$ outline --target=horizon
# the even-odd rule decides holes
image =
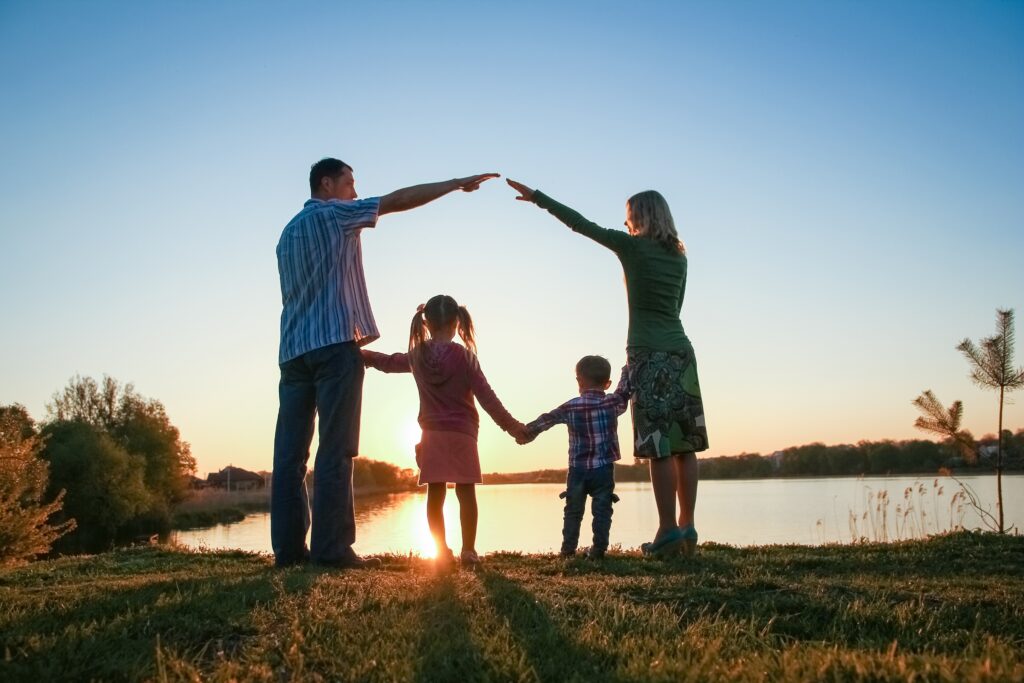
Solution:
[[[1014,261],[1024,241],[1024,4],[909,2],[894,6],[794,2],[709,5],[580,3],[477,8],[443,1],[428,8],[387,3],[319,4],[300,13],[261,3],[190,7],[10,2],[0,7],[0,74],[10,101],[1,113],[0,221],[1,287],[11,294],[0,350],[0,404],[21,403],[39,421],[51,396],[76,375],[114,378],[163,403],[204,473],[229,465],[269,471],[277,409],[279,289],[274,248],[284,226],[308,197],[308,166],[326,155],[352,164],[360,197],[377,196],[408,185],[491,171],[503,174],[470,194],[456,193],[411,212],[387,215],[361,238],[370,300],[382,337],[367,347],[384,353],[405,350],[411,313],[434,293],[450,293],[473,313],[483,372],[514,417],[527,422],[576,395],[574,362],[587,353],[604,355],[616,369],[625,361],[626,305],[621,268],[611,254],[515,196],[504,177],[541,189],[604,227],[621,228],[626,197],[651,187],[666,196],[689,254],[689,274],[681,321],[696,350],[711,446],[701,457],[773,452],[800,444],[932,438],[914,428],[913,398],[930,388],[944,405],[964,401],[964,427],[979,436],[996,432],[998,394],[974,386],[956,343],[992,335],[997,307],[1024,313],[1024,272]],[[411,377],[366,371],[360,454],[411,468],[418,398]],[[482,413],[479,443],[482,471],[503,474],[564,466],[566,430],[554,429],[519,447]],[[1008,394],[1004,428],[1024,428],[1021,395]],[[631,457],[629,412],[618,420],[624,461]]]

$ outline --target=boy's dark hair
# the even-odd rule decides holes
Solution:
[[[332,158],[323,158],[311,166],[309,180],[311,193],[316,193],[319,189],[322,178],[333,178],[341,175],[346,168],[351,169],[352,167],[338,159]]]
[[[610,380],[611,368],[609,361],[603,357],[594,355],[588,355],[580,359],[576,366],[576,371],[577,377],[586,381],[593,386],[602,387]]]

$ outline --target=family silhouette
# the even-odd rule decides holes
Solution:
[[[354,568],[379,566],[379,559],[359,557],[352,548],[356,538],[352,485],[352,458],[358,454],[363,368],[412,373],[420,398],[419,421],[423,433],[415,452],[420,484],[427,486],[427,517],[440,565],[454,565],[455,557],[446,540],[443,509],[448,484],[454,484],[459,502],[463,544],[459,557],[462,566],[475,567],[481,562],[475,546],[478,514],[475,485],[482,481],[477,442],[479,423],[476,400],[500,428],[522,445],[558,423],[568,426],[569,458],[563,525],[562,557],[575,555],[587,496],[592,497],[593,539],[587,557],[600,560],[608,549],[614,495],[614,463],[621,458],[616,429],[618,416],[631,406],[634,457],[648,460],[659,524],[651,541],[640,546],[644,554],[664,557],[694,550],[698,539],[694,518],[698,479],[696,452],[709,448],[694,352],[679,320],[686,284],[687,258],[666,200],[656,191],[644,191],[626,200],[625,232],[603,228],[543,193],[508,178],[517,200],[535,204],[580,234],[614,251],[623,268],[628,302],[627,363],[612,394],[610,363],[600,356],[584,356],[575,367],[580,394],[525,425],[510,414],[490,386],[477,358],[473,324],[469,311],[449,295],[436,295],[417,307],[412,319],[407,351],[388,355],[361,348],[380,337],[371,309],[363,271],[360,240],[362,229],[375,227],[380,215],[416,208],[457,190],[471,192],[499,174],[489,173],[407,187],[379,197],[358,199],[352,166],[329,157],[312,165],[309,177],[311,197],[284,229],[276,249],[283,305],[281,318],[279,408],[275,437],[271,499],[271,540],[277,566],[286,567],[309,561],[326,567]],[[311,511],[305,481],[314,427],[319,430]]]

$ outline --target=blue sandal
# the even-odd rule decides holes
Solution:
[[[685,555],[694,555],[698,541],[698,534],[695,529],[695,528],[692,524],[680,529],[683,539],[683,544],[680,551]]]
[[[642,544],[640,549],[644,555],[664,557],[677,553],[686,542],[683,531],[677,527],[651,542]]]

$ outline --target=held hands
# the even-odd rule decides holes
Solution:
[[[468,193],[478,189],[482,183],[492,178],[500,177],[499,173],[486,173],[458,179],[455,179],[458,189]]]
[[[516,200],[532,202],[533,200],[534,190],[523,184],[511,179],[506,179],[507,184],[519,193],[520,196],[516,197]]]
[[[529,443],[534,440],[535,436],[527,428],[523,423],[517,423],[509,433],[516,441],[517,444],[522,445]]]

